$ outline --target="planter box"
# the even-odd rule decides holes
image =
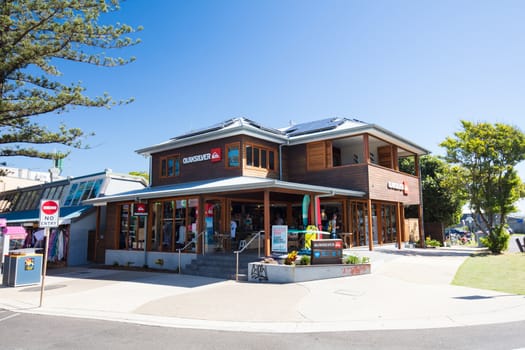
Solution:
[[[272,264],[255,262],[248,264],[248,281],[253,282],[284,283],[291,283],[342,277],[367,274],[371,274],[371,264],[358,264],[354,265],[350,264],[311,265],[290,265]]]

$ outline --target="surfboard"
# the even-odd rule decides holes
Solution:
[[[303,199],[302,208],[302,214],[303,226],[305,227],[308,225],[310,201],[310,196],[308,195],[304,195]]]
[[[318,196],[315,201],[315,207],[316,213],[315,224],[316,224],[319,231],[322,231],[323,229],[322,225],[321,208],[320,203],[320,199]],[[318,239],[323,239],[322,234],[319,234]]]

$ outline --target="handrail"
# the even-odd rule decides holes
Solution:
[[[236,251],[234,251],[234,254],[236,254],[236,270],[235,277],[236,281],[238,281],[239,269],[239,256],[243,251],[247,249],[247,247],[256,239],[254,238],[258,238],[258,255],[260,258],[261,254],[261,242],[260,240],[261,236],[264,232],[265,231],[260,231],[255,235],[240,249]]]
[[[195,243],[196,244],[198,239],[206,233],[206,231],[202,231],[202,232],[198,234],[195,238],[195,241],[192,240],[187,243],[186,245],[181,248],[178,249],[178,269],[179,274],[182,274],[181,269],[181,251],[182,251],[189,247],[190,245]],[[204,241],[203,240],[202,251],[202,255],[204,255],[205,247]]]

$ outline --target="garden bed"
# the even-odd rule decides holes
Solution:
[[[371,273],[371,263],[353,264],[336,264],[314,265],[296,265],[274,264],[263,262],[255,262],[248,265],[248,281],[253,282],[282,283],[291,283],[342,277],[346,277]]]

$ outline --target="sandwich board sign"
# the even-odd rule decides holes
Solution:
[[[43,228],[48,227],[59,227],[59,214],[60,210],[59,205],[59,201],[55,200],[42,200],[40,207],[40,217],[39,227]]]

